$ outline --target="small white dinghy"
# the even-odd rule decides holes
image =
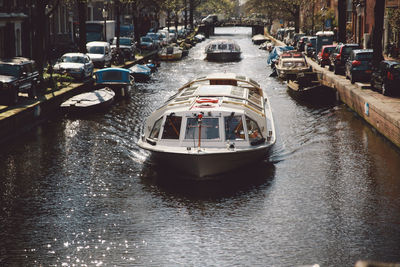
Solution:
[[[115,96],[115,92],[111,89],[107,87],[100,89],[89,92],[82,93],[74,96],[64,102],[60,105],[61,109],[66,111],[73,112],[87,110],[98,110],[103,109],[109,107],[112,103]]]

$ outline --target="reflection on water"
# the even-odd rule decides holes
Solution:
[[[189,199],[214,199],[231,197],[241,192],[245,193],[249,190],[253,189],[258,186],[268,185],[274,177],[274,173],[275,167],[272,163],[261,161],[235,171],[236,172],[214,176],[212,180],[199,181],[189,180],[183,175],[162,167],[157,167],[150,164],[146,165],[145,166],[142,171],[142,179],[145,184],[156,185],[164,191],[177,196],[179,195]]]
[[[105,113],[87,114],[83,117],[58,117],[3,147],[0,154],[0,266],[250,266],[299,266],[317,263],[323,266],[352,266],[359,258],[386,261],[400,261],[400,180],[400,152],[344,106],[336,103],[317,105],[299,102],[288,95],[285,83],[269,76],[271,70],[266,64],[267,53],[252,45],[250,38],[251,28],[216,28],[217,35],[211,39],[228,35],[242,47],[242,58],[241,62],[222,63],[205,61],[204,48],[210,40],[197,44],[183,61],[164,62],[148,83],[138,84],[128,101],[119,101]],[[248,76],[259,82],[270,98],[277,129],[277,141],[268,160],[216,180],[202,183],[186,181],[174,173],[154,168],[149,159],[149,154],[136,145],[144,119],[174,93],[179,86],[196,77],[218,71],[234,72]]]

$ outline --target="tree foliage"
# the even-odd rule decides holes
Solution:
[[[307,0],[250,0],[246,3],[245,8],[246,12],[260,13],[260,11],[264,12],[271,20],[278,19],[283,19],[287,21],[291,21],[295,23],[294,24],[296,32],[300,31],[299,30],[300,22],[300,9],[302,5]]]

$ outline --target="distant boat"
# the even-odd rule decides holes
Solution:
[[[187,178],[197,180],[211,179],[216,175],[233,171],[247,164],[251,170],[254,163],[267,158],[269,151],[276,141],[274,122],[269,99],[259,84],[250,78],[232,73],[217,73],[201,77],[186,84],[160,108],[152,113],[146,120],[141,137],[138,142],[139,147],[152,152],[152,159],[159,165],[188,174]]]
[[[60,105],[61,109],[69,112],[73,112],[91,110],[101,110],[109,107],[114,101],[115,93],[112,89],[107,87],[100,89],[89,92],[82,93],[74,96],[64,102]]]
[[[206,56],[207,54],[206,59],[212,61],[236,61],[240,60],[241,56],[241,51],[240,47],[235,41],[228,39],[219,39],[217,40],[212,41],[206,46],[205,50]]]
[[[262,34],[257,34],[252,37],[252,40],[253,44],[258,45],[259,45],[267,41],[269,41],[271,40]]]
[[[176,46],[168,46],[166,47],[165,47],[158,52],[158,58],[161,60],[178,60],[182,58],[183,54],[183,52],[181,48]]]
[[[136,82],[143,81],[141,82],[147,81],[150,79],[151,75],[151,68],[145,65],[139,64],[137,64],[133,66],[128,69],[131,70],[131,74],[134,78]]]

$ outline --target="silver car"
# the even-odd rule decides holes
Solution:
[[[53,68],[55,72],[60,73],[66,73],[74,78],[83,80],[88,77],[92,77],[94,68],[94,65],[90,58],[85,54],[81,53],[66,53],[56,63]]]

